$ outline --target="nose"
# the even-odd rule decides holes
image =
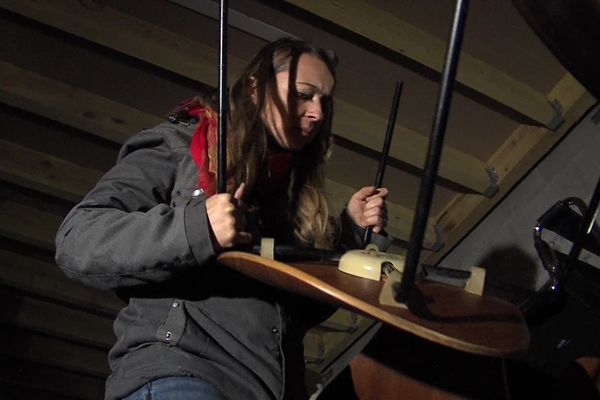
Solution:
[[[322,105],[320,99],[314,99],[307,104],[306,116],[311,120],[315,122],[320,122],[323,117],[323,112]]]

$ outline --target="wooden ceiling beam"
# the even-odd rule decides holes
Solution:
[[[0,313],[0,323],[6,326],[16,327],[60,338],[65,340],[103,349],[108,352],[116,340],[112,329],[113,317],[106,317],[80,310],[67,307],[51,302],[38,299],[34,297],[19,295],[0,287],[0,301],[13,312]]]
[[[492,198],[485,198],[481,196],[466,194],[455,197],[436,218],[445,240],[445,248],[436,253],[429,253],[425,258],[425,263],[435,264],[463,238],[490,211],[545,154],[562,138],[577,121],[596,101],[592,95],[588,92],[575,80],[571,74],[567,73],[555,86],[550,93],[565,105],[565,123],[554,132],[550,132],[547,128],[527,125],[520,125],[489,160],[490,165],[494,165],[499,172],[499,193]]]
[[[77,282],[70,280],[56,265],[5,250],[0,248],[0,284],[24,292],[33,294],[39,297],[56,299],[63,303],[70,304],[98,313],[114,317],[125,304],[112,292],[84,286]]]
[[[0,382],[4,383],[3,389],[12,388],[19,394],[8,399],[36,399],[43,398],[48,400],[57,399],[98,400],[104,398],[105,386],[105,379],[101,377],[93,377],[52,367],[29,362],[10,357],[0,357]],[[30,394],[37,389],[42,393]]]
[[[3,222],[0,225],[0,235],[47,250],[54,251],[54,238],[63,218],[51,213],[43,211],[16,203],[12,201],[5,200],[0,202],[0,220]]]
[[[72,127],[122,143],[133,133],[163,121],[159,118],[86,91],[81,90],[19,68],[7,63],[0,62],[0,77],[11,76],[13,81],[10,85],[11,90],[0,93],[0,100],[19,108],[53,119]],[[76,165],[65,160],[0,139],[0,179],[75,202],[79,201],[93,186],[101,176],[102,172]],[[388,202],[390,215],[389,230],[397,239],[408,241],[413,212],[401,206]],[[330,181],[334,189],[345,188],[339,193],[332,189],[330,193],[332,200],[338,198],[340,202],[346,201],[355,190]],[[435,234],[434,226],[430,225],[424,246],[434,246],[441,241]],[[112,127],[112,132],[108,135],[102,130],[106,127]],[[124,120],[123,124],[114,124],[115,119]],[[94,113],[94,118],[87,117],[87,113]],[[23,88],[19,90],[11,88]]]
[[[139,131],[141,127],[151,127],[165,120],[153,115],[113,101],[96,94],[91,93],[21,68],[12,64],[0,61],[0,101],[11,106],[25,110],[76,128],[117,143],[122,143],[135,132]],[[120,113],[114,113],[116,108]]]
[[[309,0],[286,0],[287,2],[343,27],[433,70],[438,72],[442,71],[446,48],[446,42],[362,0],[335,1]],[[487,64],[463,51],[460,57],[460,63],[456,77],[457,81],[474,90],[545,126],[555,129],[562,120],[559,112],[546,96],[491,65]]]
[[[101,171],[85,168],[56,157],[21,146],[8,141],[0,140],[0,179],[22,186],[74,202],[79,201],[94,185],[102,175]],[[409,238],[413,212],[401,206],[388,202],[388,210],[390,218],[387,230],[394,237],[401,240],[407,241]],[[328,179],[327,185],[330,198],[335,208],[340,211],[345,207],[345,203],[356,189]],[[441,240],[431,219],[427,229],[424,247],[431,249],[441,247]],[[45,249],[52,244],[46,244]],[[31,238],[27,242],[33,243]]]
[[[383,134],[387,128],[387,120],[341,99],[336,98],[335,103],[336,110],[334,128],[344,133],[343,137],[380,153],[384,141]],[[485,196],[490,197],[497,191],[496,183],[488,174],[485,162],[449,146],[444,146],[439,167],[439,176]],[[395,128],[394,137],[390,145],[390,156],[420,169],[424,168],[430,138],[410,129],[396,124]]]
[[[90,10],[75,0],[37,1],[4,0],[0,6],[11,11],[53,27],[78,36],[194,80],[215,87],[217,83],[217,67],[218,53],[215,49],[105,6],[101,11]],[[491,181],[483,163],[475,158],[447,146],[443,149],[445,155],[440,165],[439,175],[445,179],[478,193],[490,195],[495,191],[495,185]],[[385,132],[386,119],[367,112],[338,97],[336,101],[338,109],[333,127],[335,133],[359,144],[378,151],[381,139],[373,141],[365,132]],[[396,125],[402,136],[402,147],[398,143],[391,148],[390,156],[421,169],[425,158],[427,137],[398,125]],[[241,71],[246,61],[231,55],[228,57],[230,73],[235,76]],[[371,124],[357,124],[357,121],[371,121]],[[404,150],[407,148],[416,149],[417,153]],[[0,79],[3,85],[8,80]]]
[[[18,329],[0,330],[0,339],[4,343],[9,343],[10,345],[0,346],[0,355],[17,359],[30,361],[58,368],[62,368],[83,374],[105,378],[109,375],[110,371],[107,361],[107,355],[106,351],[72,343],[45,335],[39,334]]]
[[[42,192],[47,194],[74,202],[78,202],[91,190],[102,175],[102,172],[80,166],[42,152],[37,151],[0,139],[0,179],[18,185]]]

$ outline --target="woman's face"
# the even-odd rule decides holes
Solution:
[[[295,79],[295,82],[290,82],[290,71],[283,71],[276,73],[277,88],[267,91],[262,119],[271,135],[282,148],[294,151],[300,151],[316,137],[320,130],[321,124],[325,117],[323,105],[325,101],[329,101],[335,82],[333,76],[324,62],[312,54],[304,53],[299,57]]]

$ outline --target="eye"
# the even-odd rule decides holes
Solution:
[[[298,91],[298,98],[303,101],[308,101],[312,99],[313,95],[314,94],[306,92]]]

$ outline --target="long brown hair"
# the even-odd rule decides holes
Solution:
[[[252,192],[259,169],[268,151],[269,135],[261,117],[264,110],[266,97],[277,98],[276,72],[289,71],[290,82],[295,82],[296,71],[299,57],[307,53],[317,57],[324,62],[335,80],[335,58],[328,52],[306,41],[289,38],[284,38],[271,43],[262,48],[250,62],[231,88],[230,95],[230,133],[228,143],[228,175],[234,186],[245,181],[248,192]],[[294,233],[297,239],[305,245],[313,244],[318,247],[329,248],[333,247],[337,234],[337,220],[330,212],[327,202],[322,193],[325,178],[324,165],[329,155],[332,141],[331,125],[333,114],[333,105],[329,97],[322,105],[323,117],[319,133],[306,147],[294,154],[291,176],[288,188],[288,213],[295,226]],[[290,85],[291,92],[295,92],[295,85]],[[288,104],[294,97],[290,94]]]

